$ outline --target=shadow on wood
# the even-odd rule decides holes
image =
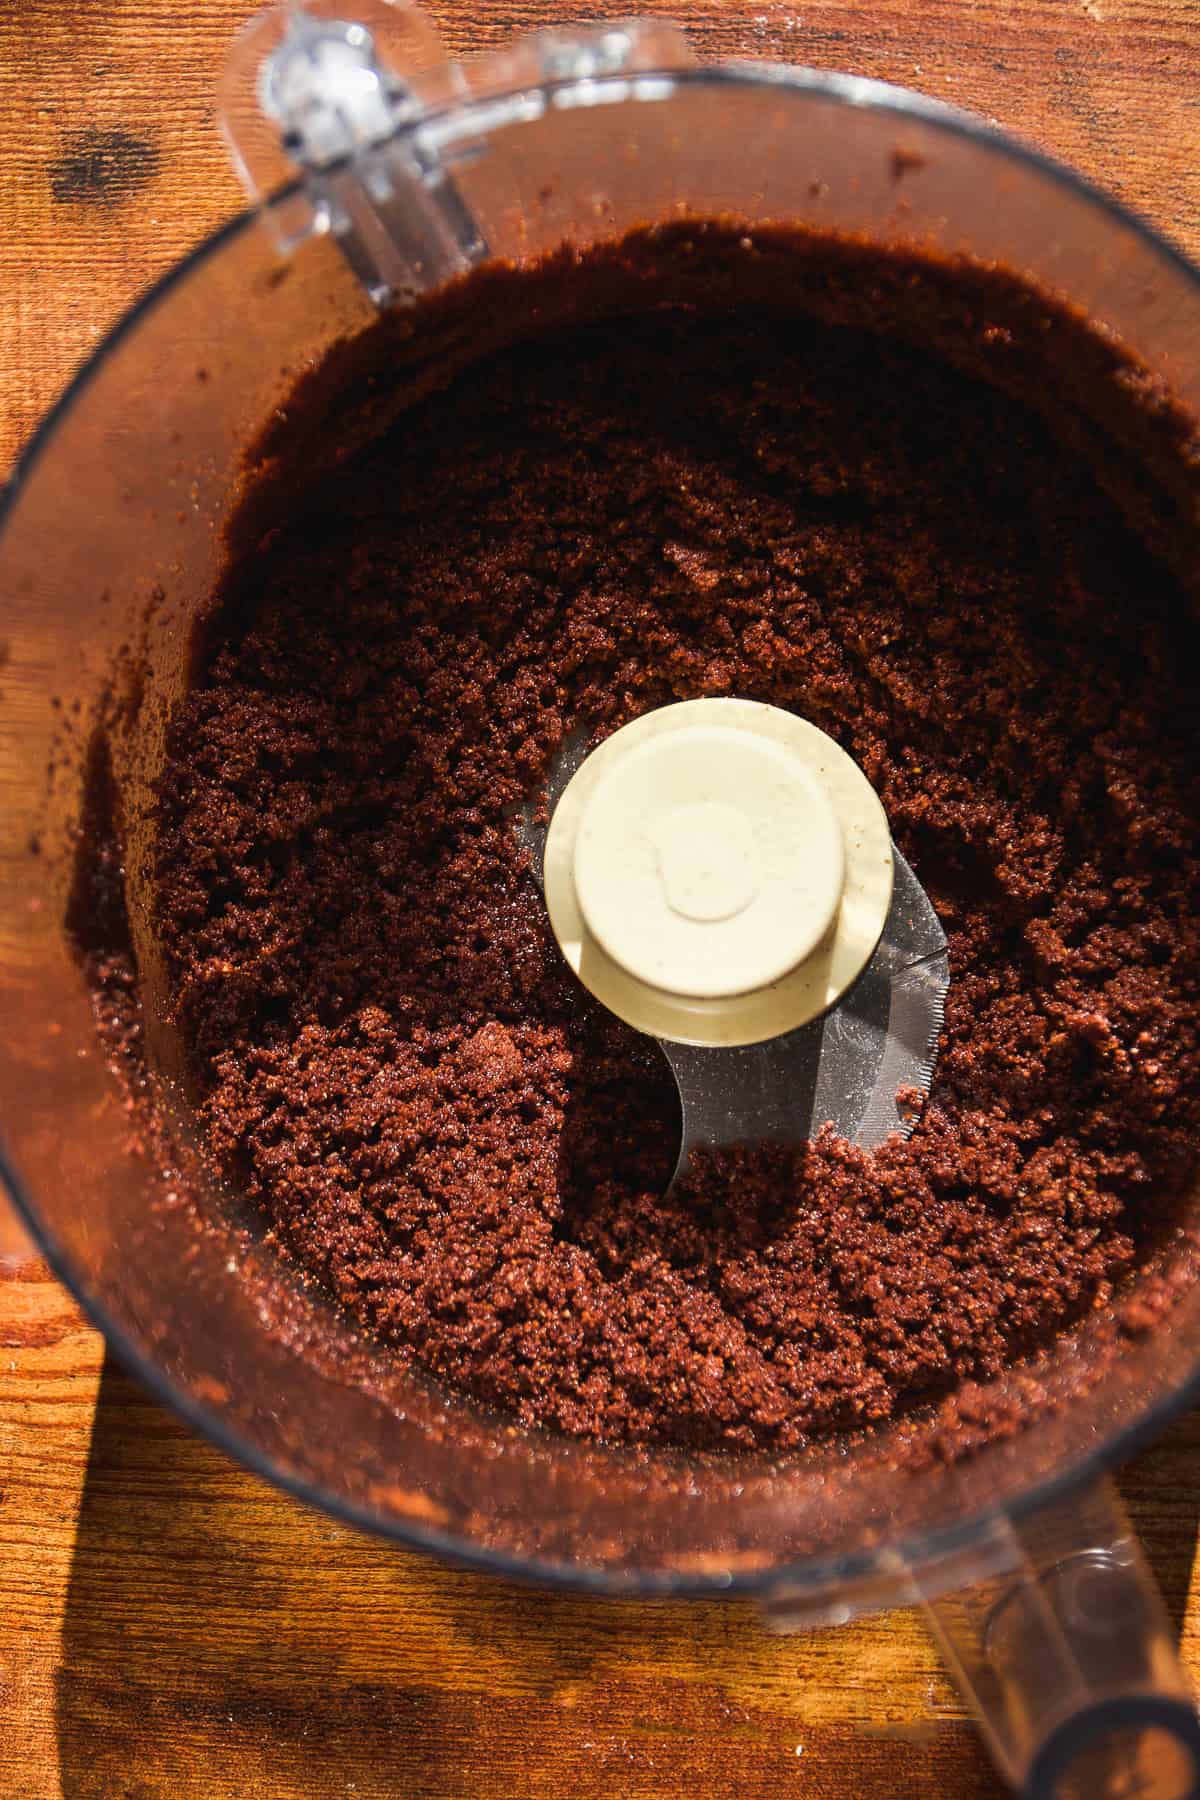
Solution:
[[[1195,1576],[1198,1538],[1200,1534],[1200,1414],[1194,1411],[1179,1419],[1161,1438],[1116,1477],[1118,1488],[1164,1597],[1177,1639],[1183,1634],[1190,1589]]]
[[[804,1800],[843,1791],[860,1800],[912,1800],[930,1793],[991,1800],[999,1793],[966,1721],[955,1717],[932,1651],[905,1614],[811,1637],[768,1638],[748,1605],[599,1602],[519,1587],[441,1566],[310,1512],[236,1468],[105,1365],[65,1610],[57,1691],[57,1727],[63,1800],[212,1800],[213,1795],[398,1800],[562,1800],[675,1800],[684,1792]]]

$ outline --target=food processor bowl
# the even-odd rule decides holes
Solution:
[[[1200,1782],[1200,1736],[1158,1600],[1101,1475],[1200,1392],[1200,1290],[1183,1290],[1162,1326],[1102,1366],[1087,1322],[1008,1380],[1036,1399],[1036,1423],[960,1458],[897,1471],[901,1437],[921,1431],[919,1419],[783,1459],[604,1447],[520,1428],[385,1357],[280,1265],[236,1195],[215,1188],[180,1113],[169,1155],[144,1135],[97,1033],[91,991],[68,931],[85,806],[110,805],[119,817],[150,1053],[170,1068],[146,889],[152,787],[164,753],[164,725],[188,682],[194,625],[219,578],[248,450],[268,426],[286,443],[288,388],[376,315],[490,257],[518,266],[566,244],[585,247],[640,227],[727,214],[754,225],[785,223],[1012,269],[1087,315],[1200,414],[1200,274],[1163,240],[1069,171],[944,105],[873,82],[786,66],[694,64],[679,33],[654,23],[541,34],[479,64],[447,69],[419,16],[376,7],[365,52],[394,58],[388,117],[322,149],[310,92],[271,92],[261,73],[294,17],[272,15],[246,37],[231,67],[224,115],[259,201],[184,260],[123,319],[36,432],[5,497],[0,572],[5,609],[0,740],[0,1065],[5,1181],[37,1240],[129,1368],[201,1430],[260,1473],[343,1519],[496,1572],[607,1593],[758,1595],[776,1626],[836,1622],[866,1608],[922,1600],[976,1706],[1002,1770],[1030,1793],[1186,1795]],[[282,131],[300,176],[281,149],[281,117],[299,104],[307,124]],[[1197,522],[1195,493],[1174,496]]]

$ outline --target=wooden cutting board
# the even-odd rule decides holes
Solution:
[[[899,1613],[816,1635],[768,1639],[747,1606],[598,1603],[504,1585],[354,1535],[251,1478],[160,1410],[106,1360],[102,1343],[42,1265],[6,1243],[0,1224],[0,1797],[171,1800],[357,1796],[358,1800],[609,1799],[973,1800],[1000,1792],[917,1620]],[[213,122],[213,86],[230,36],[253,9],[240,0],[10,0],[0,14],[0,469],[7,469],[41,412],[135,294],[240,204]],[[897,81],[982,112],[1078,165],[1200,257],[1200,0],[804,0],[795,8],[765,0],[641,3],[687,24],[703,54],[805,61]],[[1200,1416],[1193,1415],[1120,1476],[1191,1664],[1200,1677],[1200,1596],[1192,1592],[1200,1492]],[[503,42],[516,31],[592,11],[541,0],[434,0],[430,8],[452,54]]]

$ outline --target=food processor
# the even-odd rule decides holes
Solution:
[[[156,1040],[163,980],[140,882],[167,719],[189,681],[194,623],[218,583],[250,449],[285,418],[289,389],[374,319],[492,258],[514,264],[694,216],[809,227],[1014,270],[1083,313],[1200,412],[1200,274],[1155,234],[1069,172],[944,105],[875,82],[792,67],[698,64],[675,28],[634,21],[539,33],[498,54],[451,66],[423,16],[402,6],[284,7],[253,22],[233,49],[220,114],[253,205],[187,258],[120,323],[38,430],[6,496],[0,559],[5,608],[0,984],[4,1178],[33,1235],[125,1362],[158,1395],[247,1465],[341,1518],[484,1569],[598,1593],[753,1597],[772,1630],[835,1624],[881,1606],[922,1604],[1006,1779],[1038,1800],[1129,1795],[1168,1800],[1200,1792],[1200,1729],[1160,1599],[1103,1473],[1200,1393],[1200,1295],[1183,1284],[1167,1320],[1102,1370],[1087,1323],[996,1383],[1038,1395],[1035,1422],[960,1459],[897,1471],[896,1425],[784,1458],[621,1449],[525,1430],[388,1359],[280,1268],[236,1195],[216,1190],[182,1118],[170,1161],[144,1133],[97,1034],[88,980],[71,943],[76,848],[99,792],[119,814],[150,1052],[169,1064],[170,1043]],[[947,967],[944,941],[897,864],[855,971],[901,942],[869,1035],[878,1067],[900,1045],[912,1086],[925,1087]],[[714,1142],[759,1076],[719,1078],[701,1037],[702,1072],[676,1067],[692,1142]],[[553,873],[545,807],[524,822]],[[782,1031],[820,1031],[829,996]],[[797,1075],[795,1058],[768,1079],[769,1099]],[[764,1035],[716,1039],[738,1059]],[[201,1232],[187,1197],[209,1185]],[[895,981],[919,988],[897,1012]],[[908,1078],[883,1080],[893,1102]],[[814,1099],[808,1118],[838,1116]]]

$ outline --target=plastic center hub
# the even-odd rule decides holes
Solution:
[[[706,801],[676,807],[653,828],[653,842],[657,852],[659,873],[667,906],[687,920],[714,922],[729,919],[744,911],[757,897],[761,883],[761,865],[751,826],[737,808],[714,801]]]
[[[746,1045],[778,1037],[827,1011],[859,975],[879,943],[891,901],[893,868],[887,818],[863,772],[837,743],[808,721],[764,703],[732,698],[696,700],[664,707],[621,728],[594,749],[567,783],[546,833],[543,874],[547,910],[562,952],[585,986],[618,1016],[649,1035],[691,1045]]]
[[[672,730],[653,729],[657,714],[611,740],[619,750],[582,803],[572,865],[576,894],[586,925],[609,957],[634,978],[668,993],[699,998],[742,994],[776,982],[810,954],[830,929],[841,901],[845,859],[837,816],[800,750],[721,720]]]

